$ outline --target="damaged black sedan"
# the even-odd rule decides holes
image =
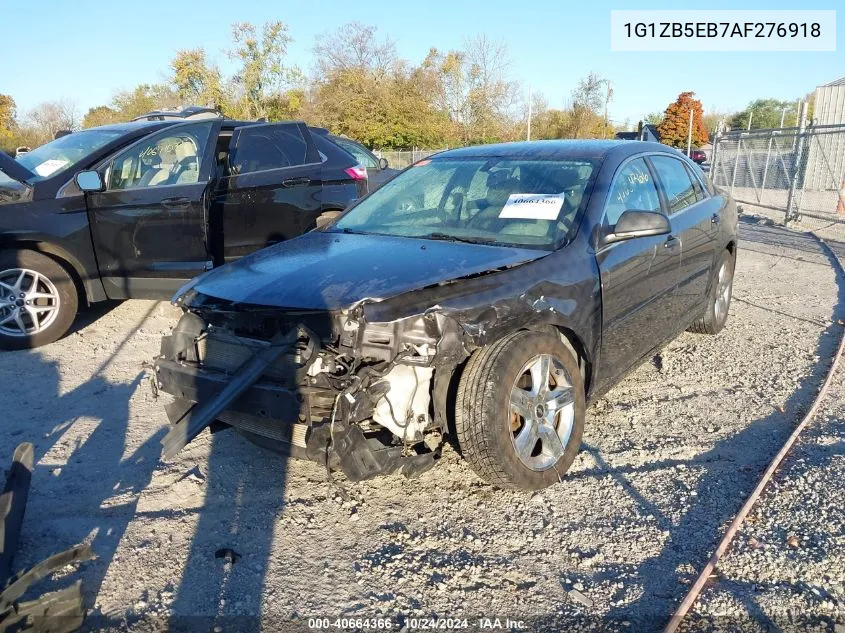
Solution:
[[[451,439],[478,475],[499,486],[537,490],[560,480],[579,451],[587,404],[683,330],[716,334],[727,320],[737,245],[737,214],[734,202],[713,187],[695,164],[680,153],[657,143],[553,141],[482,146],[448,151],[412,166],[324,227],[198,277],[175,296],[185,315],[165,340],[155,367],[157,389],[176,397],[167,407],[172,429],[163,441],[165,456],[173,455],[207,426],[214,432],[231,426],[255,442],[295,457],[313,460],[356,481],[392,471],[413,475],[435,465],[444,442]]]

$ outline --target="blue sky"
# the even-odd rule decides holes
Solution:
[[[0,93],[12,94],[21,113],[41,101],[62,98],[74,100],[83,114],[91,106],[108,103],[115,91],[163,79],[175,50],[203,46],[225,72],[231,65],[224,52],[230,45],[230,24],[235,21],[261,22],[278,19],[288,23],[293,40],[288,59],[308,72],[313,64],[312,49],[316,36],[355,19],[378,27],[380,34],[391,36],[401,56],[418,63],[432,46],[444,50],[460,47],[467,37],[480,33],[507,42],[513,77],[543,92],[551,107],[561,107],[580,78],[592,70],[611,80],[615,91],[609,114],[614,121],[637,120],[646,113],[663,109],[683,90],[694,90],[708,112],[739,110],[754,98],[793,99],[845,74],[845,10],[840,0],[805,3],[778,1],[688,3],[647,1],[634,8],[630,3],[566,2],[559,0],[474,0],[378,1],[320,0],[304,3],[257,0],[183,2],[152,0],[135,3],[0,0],[4,36],[0,42],[0,59],[6,61],[0,81]],[[610,9],[667,9],[690,8],[735,9],[840,9],[837,15],[838,50],[834,52],[796,53],[650,53],[610,52],[609,38]]]

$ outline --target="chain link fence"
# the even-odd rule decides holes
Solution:
[[[373,152],[377,157],[387,159],[390,168],[399,169],[403,169],[418,161],[438,152],[443,151],[448,148],[427,150],[419,149],[404,151],[397,151],[377,150]]]
[[[767,216],[781,223],[822,232],[837,240],[845,240],[845,125],[827,125],[795,128],[743,131],[734,131],[716,136],[710,170],[710,176],[716,186],[728,190],[738,203],[754,213]]]

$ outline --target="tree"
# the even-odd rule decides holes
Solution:
[[[663,120],[664,116],[663,112],[653,112],[648,114],[647,114],[643,120],[644,124],[649,124],[659,126]]]
[[[82,128],[89,128],[119,122],[121,119],[120,114],[116,109],[104,105],[91,107],[83,117],[81,125]]]
[[[504,137],[514,117],[513,109],[521,92],[515,82],[509,80],[508,73],[510,64],[505,43],[490,41],[486,36],[482,35],[467,40],[464,50],[442,54],[435,49],[431,49],[422,66],[425,72],[433,73],[435,80],[432,84],[436,92],[432,95],[434,107],[445,112],[456,125],[460,142],[465,144],[490,142],[500,140]]]
[[[67,99],[40,103],[26,114],[26,120],[34,129],[36,140],[39,145],[53,140],[57,132],[61,130],[73,130],[79,127],[78,111],[75,103]]]
[[[695,93],[690,91],[680,93],[677,99],[666,108],[663,120],[658,127],[661,142],[677,148],[685,148],[687,144],[690,115],[691,111],[693,116],[692,145],[703,145],[708,141],[708,135],[704,123],[702,101],[693,98]]]
[[[730,126],[734,129],[747,129],[750,117],[751,129],[770,129],[779,127],[782,117],[786,125],[790,119],[794,122],[796,116],[795,111],[796,102],[783,101],[771,99],[759,99],[750,103],[746,109],[734,115],[730,120]]]
[[[16,123],[16,103],[12,97],[4,94],[0,94],[0,151],[10,151],[14,150],[14,146]]]
[[[600,113],[609,101],[612,95],[608,81],[595,73],[591,72],[581,80],[572,93],[572,123],[570,135],[573,138],[581,138],[602,137],[606,136],[605,121]]]
[[[175,88],[177,94],[184,104],[193,104],[221,108],[224,104],[225,98],[220,71],[216,67],[209,65],[204,48],[186,50],[178,50],[170,65],[173,73],[171,81]]]
[[[397,57],[394,42],[388,38],[381,40],[377,39],[377,28],[353,22],[342,26],[332,33],[323,34],[313,48],[321,75],[326,78],[335,73],[352,70],[361,70],[384,76],[397,61]]]
[[[115,95],[112,102],[113,108],[119,112],[120,120],[128,120],[158,109],[176,107],[179,103],[179,96],[166,85],[162,84],[140,84],[132,90],[120,92]]]
[[[703,116],[703,121],[709,137],[712,137],[717,131],[721,122],[726,122],[730,120],[733,115],[723,112],[709,112]]]
[[[232,36],[235,46],[228,54],[231,58],[240,62],[240,67],[233,79],[233,84],[240,93],[241,102],[240,109],[244,116],[251,118],[267,117],[267,99],[271,96],[292,87],[301,81],[302,75],[296,67],[285,66],[283,62],[292,39],[288,34],[287,26],[281,21],[264,23],[260,37],[255,26],[250,23],[235,23],[232,27]]]

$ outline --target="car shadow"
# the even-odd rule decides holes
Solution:
[[[154,305],[96,369],[88,380],[65,392],[61,384],[67,381],[69,368],[47,357],[44,352],[28,350],[7,353],[16,361],[11,368],[18,376],[0,376],[15,407],[4,420],[0,436],[9,438],[8,446],[25,441],[34,443],[36,465],[29,501],[25,512],[22,544],[14,564],[16,570],[29,567],[50,555],[82,543],[90,544],[97,558],[82,565],[78,573],[64,575],[53,581],[51,588],[67,586],[79,578],[83,581],[86,596],[97,596],[128,526],[134,517],[138,499],[149,483],[158,460],[160,432],[154,433],[137,446],[129,442],[130,400],[144,381],[145,373],[142,369],[124,380],[115,381],[106,377],[106,371],[152,313]],[[32,589],[38,594],[45,587],[38,585]],[[26,376],[37,376],[37,380],[27,381]]]
[[[736,514],[770,462],[812,402],[829,369],[828,360],[834,355],[843,332],[837,320],[845,318],[845,281],[832,257],[810,236],[768,227],[755,228],[753,234],[743,233],[745,240],[763,241],[768,244],[800,249],[825,257],[837,272],[837,302],[831,317],[832,323],[820,334],[814,354],[825,360],[816,364],[783,405],[783,412],[777,410],[753,422],[740,432],[719,441],[708,451],[691,459],[663,460],[643,465],[617,468],[609,467],[597,447],[585,444],[583,448],[595,461],[596,467],[568,475],[569,479],[610,476],[626,491],[643,516],[652,515],[660,528],[669,534],[659,553],[630,571],[642,582],[640,596],[624,606],[611,608],[606,617],[607,623],[628,621],[636,631],[660,630],[664,627],[698,573],[703,568],[722,536],[726,525]],[[694,502],[683,510],[678,521],[666,515],[639,490],[633,481],[639,473],[679,468],[700,470],[702,474],[695,487],[688,491]],[[746,599],[743,604],[750,618],[765,630],[778,630],[752,599]],[[732,490],[742,490],[742,495],[726,497],[724,484],[731,480]],[[701,622],[706,627],[734,627],[734,622]],[[749,445],[761,448],[752,455],[747,452]],[[689,538],[690,534],[703,535],[697,538]],[[702,543],[710,543],[706,549],[702,549]],[[695,573],[688,572],[690,564]]]
[[[290,452],[283,445],[271,444],[280,450],[272,452],[266,448],[267,440],[218,422],[202,434],[210,433],[210,447],[207,459],[197,462],[205,479],[205,498],[198,510],[185,564],[179,579],[174,582],[173,597],[166,626],[172,630],[234,630],[247,633],[269,627],[274,630],[282,624],[267,622],[267,601],[273,599],[265,593],[266,580],[271,569],[274,575],[285,572],[274,566],[274,541],[284,537],[278,520],[284,511]],[[277,379],[288,386],[300,402],[307,399],[307,393],[293,381],[279,376],[293,376],[299,367],[290,354],[283,354],[271,367]],[[272,422],[264,410],[251,410],[250,415],[263,420],[289,444],[293,442],[293,426],[288,422]],[[331,331],[330,317],[326,314],[307,321],[313,332]],[[229,414],[234,410],[246,413],[242,400],[236,400],[234,405],[225,407]],[[181,453],[192,455],[190,446]],[[212,350],[213,340],[206,349]]]

